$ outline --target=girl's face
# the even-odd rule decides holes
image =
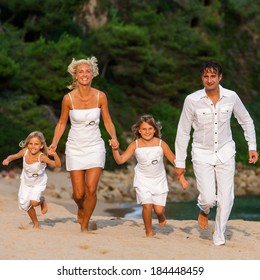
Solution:
[[[153,138],[156,131],[154,127],[145,122],[143,122],[140,126],[139,130],[138,131],[143,139],[147,141],[151,140]]]
[[[76,78],[79,83],[83,85],[89,85],[91,82],[93,78],[92,71],[91,72],[91,67],[87,64],[82,64],[77,67]]]
[[[27,147],[31,154],[35,155],[36,154],[40,152],[40,151],[43,147],[43,145],[39,138],[35,137],[32,137],[29,141]]]

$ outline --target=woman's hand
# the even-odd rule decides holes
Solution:
[[[119,143],[117,139],[109,139],[108,141],[110,146],[111,146],[113,150],[117,150],[119,147]]]
[[[53,155],[55,152],[57,148],[57,145],[56,145],[52,143],[48,148],[48,155]]]

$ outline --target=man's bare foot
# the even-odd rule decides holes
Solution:
[[[200,211],[198,218],[198,224],[201,229],[206,229],[204,230],[208,229],[208,215],[206,214],[202,211]]]
[[[42,200],[41,206],[41,210],[42,214],[46,214],[48,210],[47,202],[46,201],[44,197]]]

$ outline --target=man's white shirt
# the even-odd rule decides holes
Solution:
[[[230,159],[236,153],[235,144],[233,140],[230,124],[230,120],[233,113],[238,122],[242,127],[246,141],[247,141],[249,150],[256,150],[256,136],[253,121],[239,97],[235,92],[219,86],[220,90],[220,98],[215,106],[208,96],[206,95],[205,88],[197,91],[187,96],[184,103],[178,126],[175,144],[175,151],[176,159],[175,161],[176,167],[185,168],[185,162],[187,155],[187,149],[192,128],[194,129],[192,136],[192,160],[196,160],[215,165],[220,162],[223,163]]]

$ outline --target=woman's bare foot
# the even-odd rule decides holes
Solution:
[[[97,230],[97,225],[94,221],[90,221],[88,228],[88,229],[93,230]]]
[[[201,229],[208,229],[208,215],[206,214],[202,211],[200,211],[198,218],[198,224]]]
[[[79,224],[82,224],[83,218],[83,208],[78,208],[77,220]]]
[[[42,198],[41,206],[41,210],[42,214],[46,214],[48,210],[47,202],[46,202],[45,198]]]

